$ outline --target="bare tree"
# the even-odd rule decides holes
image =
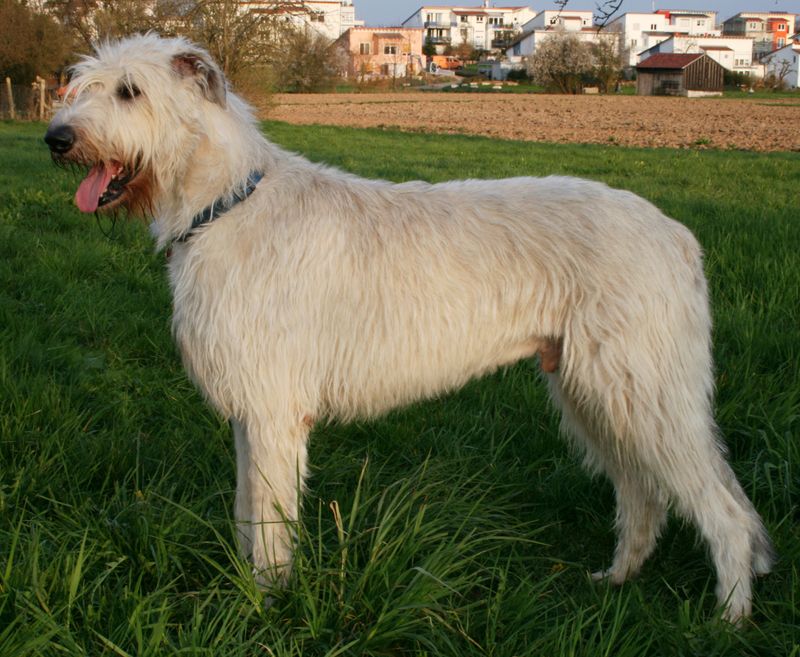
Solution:
[[[613,17],[622,7],[624,0],[599,0],[595,5],[594,20],[597,27],[601,29],[607,25]],[[560,11],[566,9],[571,0],[554,0],[553,4]]]
[[[331,40],[307,27],[284,28],[278,43],[279,56],[272,63],[278,86],[283,90],[293,92],[308,92],[324,90],[331,87],[343,67],[341,50],[335,47]]]
[[[260,5],[258,10],[251,10],[237,0],[197,0],[193,2],[182,1],[175,16],[182,25],[181,31],[208,49],[228,77],[234,78],[247,68],[268,64],[275,58],[279,36],[279,15],[276,8],[277,3]]]
[[[236,0],[37,0],[46,11],[68,27],[80,50],[88,50],[99,40],[124,36],[131,33],[155,30],[164,36],[184,35],[206,48],[219,64],[228,78],[252,91],[261,91],[277,82],[281,86],[290,89],[303,90],[325,86],[332,77],[336,62],[336,56],[329,40],[303,25],[310,11],[307,5],[299,0],[278,0],[253,3]],[[0,0],[19,4],[20,0]]]
[[[796,70],[793,66],[792,60],[787,58],[777,58],[773,55],[763,58],[763,62],[767,65],[769,72],[765,79],[765,85],[775,90],[783,90],[786,85],[786,79],[790,74]]]
[[[162,4],[153,0],[43,0],[42,5],[44,10],[64,25],[74,38],[74,48],[87,51],[99,41],[111,38],[117,38],[137,32],[163,28],[164,24],[161,10]]]
[[[624,0],[605,0],[596,3],[595,8],[594,21],[599,30],[606,26],[617,12],[621,9]]]

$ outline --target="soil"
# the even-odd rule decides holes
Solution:
[[[762,151],[800,151],[800,99],[758,99],[646,97],[630,96],[568,96],[533,94],[405,92],[381,94],[281,94],[274,96],[270,107],[260,117],[289,123],[392,128],[404,130],[481,135],[505,139],[569,143],[593,143],[648,147],[736,149]]]

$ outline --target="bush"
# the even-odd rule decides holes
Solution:
[[[749,87],[753,86],[754,81],[750,74],[747,73],[730,71],[725,69],[723,78],[724,86],[730,88],[739,88],[743,86]]]
[[[527,70],[523,68],[524,69],[513,69],[508,73],[507,78],[508,81],[526,82],[530,81],[530,77]]]

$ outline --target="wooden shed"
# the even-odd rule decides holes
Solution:
[[[637,95],[669,95],[690,96],[721,95],[723,88],[724,68],[704,53],[678,54],[674,53],[656,53],[637,65]]]

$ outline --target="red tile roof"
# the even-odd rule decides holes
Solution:
[[[699,58],[704,57],[703,53],[682,54],[668,53],[657,53],[637,65],[637,69],[659,69],[678,70],[684,68]]]

